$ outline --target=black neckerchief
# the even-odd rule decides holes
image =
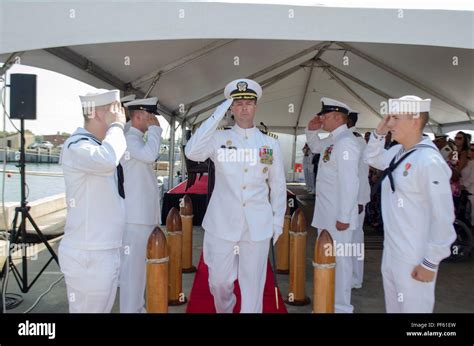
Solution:
[[[395,191],[395,185],[394,178],[392,174],[394,171],[404,160],[418,149],[421,148],[427,148],[436,149],[431,146],[426,144],[417,144],[417,145],[404,154],[402,155],[403,151],[403,147],[399,152],[399,153],[394,156],[389,165],[389,167],[384,170],[381,176],[375,184],[373,191],[372,189],[371,197],[373,197],[377,192],[379,190],[384,179],[388,176],[390,182],[390,186],[393,194]]]

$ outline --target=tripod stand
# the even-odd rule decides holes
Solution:
[[[22,274],[13,261],[12,256],[12,246],[9,247],[9,259],[10,267],[20,288],[23,293],[27,293],[53,259],[59,264],[57,255],[33,219],[29,212],[30,208],[26,199],[25,190],[26,185],[25,170],[25,149],[24,126],[24,119],[21,117],[20,137],[20,158],[18,166],[20,168],[21,186],[21,199],[20,206],[15,208],[15,212],[12,227],[10,244],[21,244],[22,258]],[[27,235],[26,224],[27,220],[31,223],[39,238],[46,247],[51,255],[51,257],[29,285],[28,280],[27,249]],[[20,220],[19,226],[17,227],[18,220]]]

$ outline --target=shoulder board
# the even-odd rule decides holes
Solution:
[[[266,133],[266,135],[271,137],[275,139],[278,139],[278,135],[275,134],[271,132],[267,132],[269,133]]]

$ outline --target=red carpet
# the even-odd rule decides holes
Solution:
[[[188,303],[186,313],[216,313],[213,298],[209,289],[208,280],[208,267],[204,262],[202,254],[201,255]],[[288,313],[280,293],[278,291],[279,307],[278,311],[276,307],[274,285],[274,279],[270,264],[268,262],[266,282],[264,290],[263,305],[263,313]],[[237,302],[234,308],[234,313],[239,313],[241,301],[240,294],[240,289],[237,280],[234,285],[234,292],[237,298]]]
[[[193,186],[192,186],[186,191],[185,191],[187,180],[186,180],[179,184],[175,187],[167,192],[169,194],[207,194],[207,189],[208,177],[207,175],[203,175],[201,179],[199,181],[199,177],[197,177],[195,182]],[[295,194],[293,193],[289,190],[287,190],[287,196],[288,198],[295,197]]]
[[[185,192],[187,180],[184,181],[175,187],[171,190],[168,191],[168,193],[173,194],[207,194],[208,175],[203,175],[201,179],[199,179],[199,175],[196,179],[195,183],[186,191]]]

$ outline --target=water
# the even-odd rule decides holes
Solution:
[[[27,173],[26,178],[27,189],[26,189],[27,201],[32,202],[38,199],[65,192],[65,187],[64,178],[61,176],[57,177],[29,175]],[[10,178],[6,176],[5,187],[5,202],[20,202],[20,174],[12,174]],[[26,163],[26,171],[48,172],[55,173],[62,173],[62,169],[60,165],[56,164]],[[6,170],[20,172],[13,162],[6,165]],[[3,183],[3,173],[0,172],[0,204],[1,202],[1,187]],[[0,170],[3,169],[3,164],[0,162]]]

